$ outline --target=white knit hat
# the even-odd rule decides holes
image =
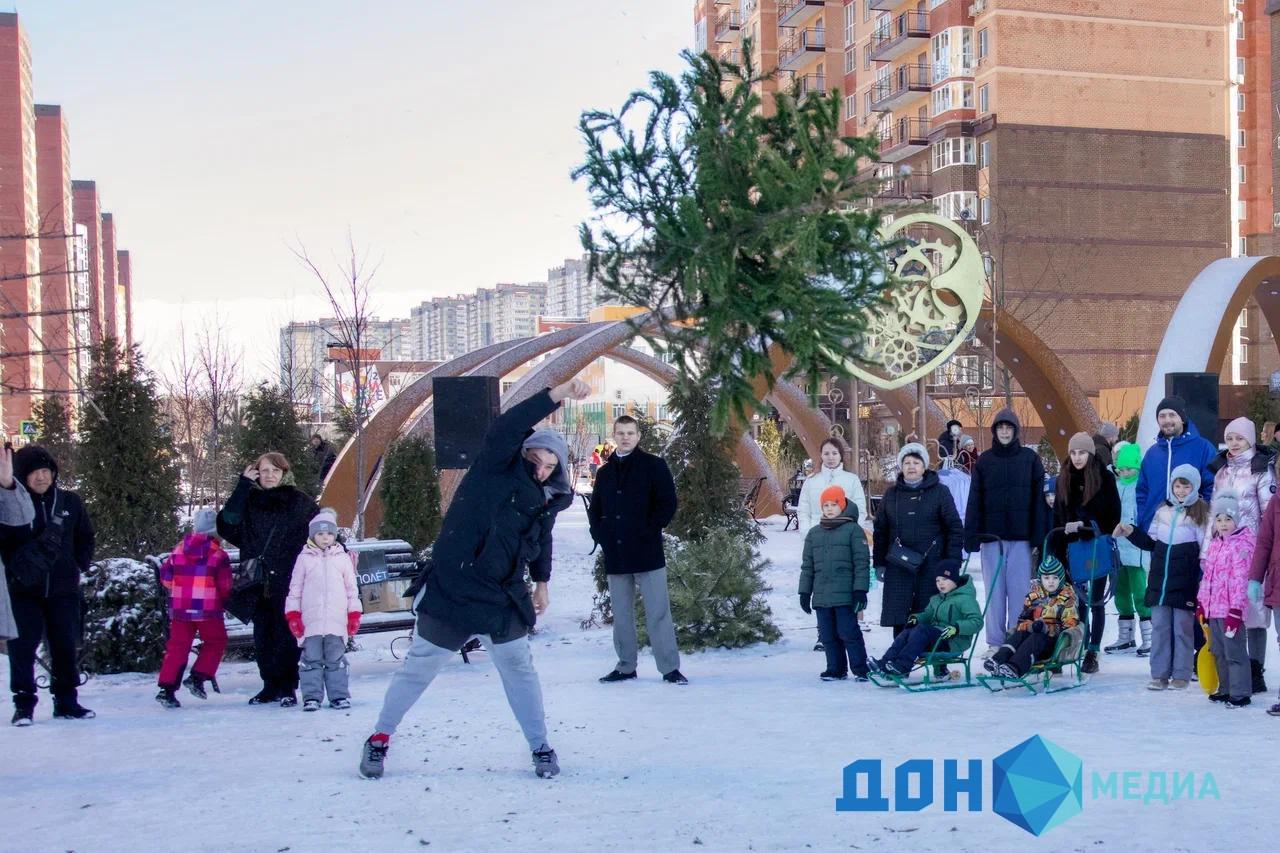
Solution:
[[[930,464],[930,459],[928,450],[922,443],[912,442],[904,445],[899,451],[897,457],[898,465],[900,469],[905,456],[914,455],[919,457],[923,462],[926,467]]]

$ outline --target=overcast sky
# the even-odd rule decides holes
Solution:
[[[324,310],[316,286],[292,256],[289,246],[299,244],[327,259],[345,244],[347,228],[383,262],[375,282],[375,306],[382,317],[408,316],[409,306],[436,295],[450,295],[503,281],[544,280],[546,268],[580,252],[575,228],[588,213],[585,189],[567,176],[583,154],[575,123],[584,107],[616,108],[652,68],[675,71],[693,36],[692,0],[379,0],[358,6],[336,0],[222,0],[216,3],[176,3],[171,0],[28,0],[16,6],[32,46],[36,102],[61,104],[70,126],[73,177],[96,180],[105,210],[116,214],[119,246],[132,251],[137,331],[152,365],[162,369],[170,359],[179,321],[193,327],[216,311],[246,352],[245,369],[259,377],[272,370],[277,328],[289,319],[313,319]]]

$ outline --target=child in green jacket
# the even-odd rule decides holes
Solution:
[[[909,616],[905,629],[896,637],[880,661],[871,661],[872,668],[903,676],[910,673],[916,660],[933,650],[936,643],[938,652],[958,653],[965,650],[983,625],[982,615],[970,577],[962,573],[961,561],[954,559],[942,559],[935,566],[935,581],[938,593],[931,598],[923,612]]]
[[[805,538],[799,587],[801,608],[807,613],[817,612],[819,639],[826,655],[826,669],[819,675],[823,681],[844,680],[851,670],[857,681],[866,681],[868,668],[865,649],[857,615],[866,605],[870,579],[870,555],[862,529],[857,523],[858,506],[848,499],[840,486],[832,485],[820,494],[821,518],[819,524],[811,528]]]

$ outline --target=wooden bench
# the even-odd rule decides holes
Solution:
[[[758,522],[756,515],[756,505],[760,489],[767,479],[763,477],[758,478],[744,477],[739,477],[739,493],[740,505],[753,521]]]

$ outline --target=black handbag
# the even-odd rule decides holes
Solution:
[[[18,549],[7,568],[16,589],[30,594],[41,595],[47,594],[54,570],[63,556],[62,543],[65,534],[64,517],[58,513],[56,497],[52,514],[40,535],[30,540]]]
[[[244,592],[258,586],[263,586],[265,591],[265,572],[262,558],[268,549],[277,527],[273,525],[266,541],[259,556],[241,561],[233,575],[232,584],[232,595]]]
[[[928,549],[923,553],[902,544],[899,538],[895,537],[894,541],[888,549],[886,556],[886,564],[894,565],[905,569],[914,575],[918,573],[921,567],[936,544],[936,540],[931,542]],[[895,509],[899,508],[901,498],[895,493]]]

